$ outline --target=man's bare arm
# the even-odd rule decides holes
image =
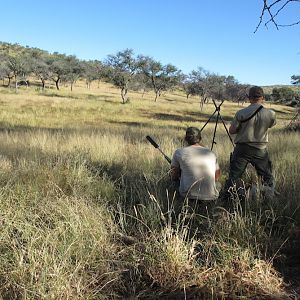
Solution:
[[[215,180],[218,181],[220,179],[221,175],[221,170],[219,169],[215,171]]]
[[[180,168],[172,166],[171,167],[170,174],[171,180],[175,181],[179,179],[180,177],[181,172]]]

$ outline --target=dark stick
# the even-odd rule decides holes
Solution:
[[[169,163],[171,164],[171,159],[160,149],[158,144],[149,136],[147,134],[146,138],[152,145],[153,146],[160,151],[160,152]]]
[[[220,110],[221,112],[221,107],[224,102],[224,100],[223,99],[219,105],[217,105],[214,99],[212,99],[212,101],[215,107],[215,110],[209,118],[201,129],[200,131],[202,131],[204,129],[211,119],[215,114],[217,111],[217,116],[215,125],[213,138],[212,142],[211,151],[213,148],[214,144],[216,144],[215,140],[217,128],[217,125],[219,121],[219,119],[221,120],[223,124],[227,134],[233,146],[234,146],[234,143],[226,126],[223,118],[221,115]]]
[[[202,131],[206,126],[214,115],[217,111],[216,109],[214,112],[209,118],[204,125],[200,130],[201,133]]]
[[[159,145],[148,135],[147,134],[146,138],[155,148],[159,148]]]
[[[214,133],[212,142],[211,151],[213,148],[214,144],[216,144],[215,139],[217,128],[219,118],[220,114],[220,111],[218,110],[217,118],[215,124]]]
[[[225,123],[224,120],[220,114],[220,118],[223,124],[227,134],[233,146],[234,146],[234,143],[227,128]]]

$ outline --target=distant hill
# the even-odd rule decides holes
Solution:
[[[271,94],[273,89],[276,88],[288,87],[289,88],[293,90],[294,91],[300,92],[300,86],[298,85],[294,85],[290,84],[292,85],[277,85],[263,86],[264,92],[267,94]]]

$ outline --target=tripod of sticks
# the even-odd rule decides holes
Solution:
[[[221,121],[230,140],[233,146],[234,146],[234,143],[232,139],[226,126],[223,118],[220,112],[221,111],[221,107],[224,102],[224,100],[223,99],[219,105],[216,104],[216,103],[214,99],[212,100],[215,107],[215,111],[214,111],[206,122],[200,130],[201,133],[203,130],[210,121],[215,115],[216,113],[216,119],[215,124],[213,137],[211,147],[211,151],[216,143],[216,136],[217,128],[219,121]]]

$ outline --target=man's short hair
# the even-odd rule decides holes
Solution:
[[[186,130],[185,140],[189,145],[193,145],[199,143],[201,140],[201,132],[198,128],[194,127],[188,127]]]
[[[254,86],[249,89],[249,96],[248,94],[249,99],[254,99],[252,100],[258,99],[262,97],[264,97],[264,92],[262,88],[258,86]]]

